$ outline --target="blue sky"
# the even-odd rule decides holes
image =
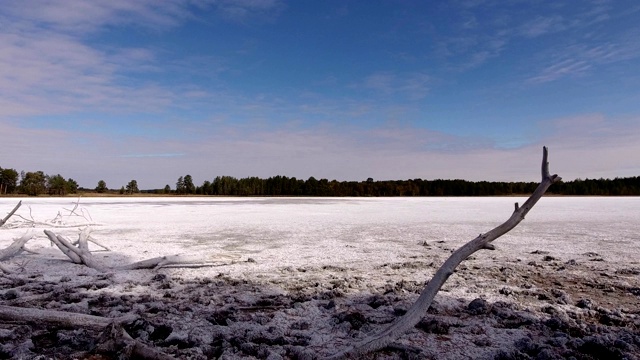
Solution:
[[[332,1],[218,0],[134,1],[25,0],[4,2],[0,12],[0,166],[72,177],[83,187],[95,187],[100,178],[116,189],[136,178],[141,188],[174,187],[178,177],[190,173],[198,185],[219,175],[268,177],[278,175],[346,180],[424,178],[513,181],[538,181],[542,145],[550,147],[551,170],[565,179],[640,176],[640,33],[640,4],[635,1],[584,1],[466,0],[442,2],[412,1]]]

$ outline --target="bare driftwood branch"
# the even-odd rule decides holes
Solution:
[[[17,239],[10,245],[4,249],[0,249],[0,262],[11,258],[16,255],[25,250],[24,245],[35,236],[29,231],[28,233]]]
[[[61,235],[57,235],[48,229],[43,231],[51,241],[66,255],[76,264],[82,264],[99,271],[104,272],[114,270],[158,269],[163,267],[172,266],[206,266],[222,260],[234,260],[235,256],[225,255],[217,255],[215,259],[207,259],[201,256],[179,255],[162,256],[133,263],[119,266],[111,267],[102,264],[94,258],[88,247],[88,243],[90,235],[90,228],[86,228],[80,233],[77,247]]]
[[[202,266],[211,266],[215,263],[218,263],[223,260],[233,261],[237,259],[237,257],[232,255],[224,255],[218,254],[215,259],[207,259],[201,256],[183,255],[178,254],[178,255],[163,256],[136,262],[131,264],[116,267],[113,269],[122,270],[149,269],[157,270],[164,267],[177,266],[193,266],[197,267]]]
[[[17,217],[23,219],[22,224],[17,226],[12,227],[29,227],[40,226],[56,228],[75,228],[85,226],[100,226],[103,224],[90,222],[89,223],[75,224],[66,224],[60,221],[57,221],[56,218],[52,219],[51,222],[47,221],[38,221],[33,219],[29,219],[24,217],[20,215],[16,215]]]
[[[4,225],[13,214],[18,210],[22,203],[22,201],[19,201],[18,203],[11,212],[9,212],[7,216],[0,220],[0,227]]]
[[[9,269],[5,267],[1,264],[0,265],[0,275],[2,275],[2,273],[7,274],[12,274],[13,272]]]
[[[118,324],[131,322],[138,318],[134,315],[127,315],[116,318],[109,318],[91,315],[52,310],[47,310],[32,308],[26,308],[0,305],[0,320],[9,322],[29,324],[32,323],[43,324],[48,324],[68,328],[77,328],[77,327],[97,330],[101,330],[113,323],[118,323]]]
[[[124,354],[124,358],[139,359],[152,359],[169,360],[174,358],[131,337],[121,325],[135,321],[138,317],[130,314],[115,318],[109,318],[98,316],[60,311],[17,307],[0,305],[0,321],[24,324],[44,324],[66,328],[82,328],[103,331],[103,338],[96,350],[100,352],[110,352]]]
[[[174,360],[175,358],[160,351],[137,340],[132,338],[124,329],[121,324],[112,323],[105,329],[97,347],[95,352],[102,353],[119,353],[121,358],[156,360]]]
[[[108,247],[99,242],[95,239],[89,235],[88,239],[87,237],[87,241],[88,241],[103,248],[104,251],[112,251]],[[78,245],[80,241],[76,241],[71,244],[75,245]],[[96,251],[95,249],[94,251]]]
[[[548,151],[544,146],[541,172],[542,178],[540,183],[533,193],[520,208],[516,202],[514,213],[507,221],[488,232],[480,235],[454,252],[437,271],[422,292],[417,300],[407,312],[382,331],[366,338],[352,347],[328,358],[329,359],[341,359],[359,356],[385,348],[403,334],[417,324],[424,315],[431,304],[436,294],[458,265],[472,254],[483,249],[494,249],[492,242],[518,225],[551,185],[562,179],[556,175],[550,175],[548,167]]]
[[[87,240],[86,240],[90,232],[90,228],[86,228],[79,234],[79,247],[75,246],[61,235],[57,235],[49,230],[44,230],[44,232],[51,241],[66,255],[71,259],[71,261],[77,264],[82,264],[102,272],[107,270],[108,268],[96,262],[88,248]]]
[[[74,208],[70,209],[62,208],[70,214],[63,214],[60,210],[52,220],[39,221],[33,218],[31,207],[29,207],[29,216],[27,217],[18,214],[14,215],[22,220],[11,224],[11,228],[30,227],[41,226],[57,228],[73,228],[87,226],[99,226],[102,224],[94,223],[88,211],[82,208],[79,209],[80,213],[78,214],[79,199],[74,204]],[[84,219],[85,222],[81,223],[69,223],[65,222],[65,218],[78,217]],[[21,201],[16,207],[4,220],[0,221],[0,227],[14,213],[21,204]]]

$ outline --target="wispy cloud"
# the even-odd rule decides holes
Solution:
[[[549,82],[563,77],[584,75],[592,66],[586,60],[572,59],[566,59],[545,67],[538,75],[537,75],[528,79],[529,82],[534,83],[540,83]]]
[[[636,176],[640,170],[640,121],[636,118],[609,118],[597,114],[549,120],[540,124],[543,131],[537,139],[530,139],[528,145],[504,149],[491,139],[465,137],[404,125],[390,124],[367,130],[357,126],[343,126],[319,125],[312,127],[291,124],[274,128],[224,124],[217,124],[216,131],[208,131],[204,136],[181,140],[153,140],[148,138],[127,136],[116,140],[102,134],[50,129],[36,130],[0,123],[0,141],[8,148],[16,149],[11,157],[0,155],[1,166],[30,171],[37,170],[59,173],[75,178],[83,186],[92,187],[102,178],[110,187],[121,186],[131,179],[137,179],[142,188],[163,187],[166,183],[173,184],[179,175],[190,174],[199,182],[221,175],[266,177],[280,175],[348,180],[362,180],[369,176],[375,179],[438,178],[457,178],[476,180],[536,181],[539,174],[540,147],[548,145],[552,152],[553,169],[567,180],[590,177]],[[81,151],[85,155],[78,166],[67,161]],[[98,171],[90,165],[96,163],[101,164]],[[46,167],[42,168],[42,158],[46,158]],[[32,144],[45,144],[35,148]]]
[[[527,80],[532,83],[541,83],[553,81],[561,78],[568,77],[582,76],[592,71],[597,67],[629,60],[640,58],[640,45],[635,39],[633,40],[626,35],[604,42],[600,42],[593,44],[576,44],[557,49],[553,49],[553,52],[549,52],[550,56],[541,62],[546,65],[535,75]],[[639,36],[640,32],[636,32]]]
[[[9,2],[3,5],[2,13],[10,15],[15,27],[26,29],[36,27],[57,31],[79,33],[98,30],[105,25],[112,25],[133,24],[138,26],[161,27],[174,26],[186,18],[192,16],[187,7],[190,1],[182,0],[164,3],[161,7],[153,0],[128,1],[124,0],[115,0],[104,2],[98,2],[78,0],[52,0],[48,1],[26,0],[18,2]],[[195,5],[206,3],[195,1]]]
[[[155,55],[150,49],[134,48],[99,49],[86,43],[84,38],[88,33],[99,30],[104,26],[127,22],[142,26],[160,27],[173,26],[182,18],[187,17],[186,10],[178,2],[159,7],[152,1],[130,2],[126,1],[95,2],[54,0],[45,2],[11,2],[4,4],[0,14],[0,46],[3,50],[0,54],[0,96],[2,100],[0,116],[51,115],[95,109],[112,111],[138,109],[145,111],[166,107],[176,95],[172,90],[154,84],[128,81],[124,84],[122,75],[126,73],[156,71]]]
[[[158,80],[150,81],[144,75],[170,72],[182,76],[182,83],[190,83],[193,78],[214,78],[228,69],[224,59],[210,56],[159,60],[159,49],[140,47],[122,47],[96,46],[86,39],[93,33],[99,32],[107,27],[124,25],[162,31],[174,28],[186,20],[197,17],[195,10],[205,7],[215,7],[218,15],[233,20],[250,19],[261,14],[272,14],[283,6],[278,0],[179,0],[158,5],[156,1],[148,0],[135,1],[119,0],[100,2],[53,0],[45,2],[27,0],[3,4],[0,16],[0,116],[53,115],[87,111],[152,113],[161,111],[175,105],[188,103],[195,93],[205,94],[191,84],[187,90],[179,83],[164,84]]]
[[[558,15],[553,15],[549,16],[543,17],[538,17],[522,25],[521,30],[522,35],[526,37],[532,38],[548,34],[559,32],[567,29],[566,21],[562,16]]]
[[[272,21],[278,16],[285,7],[284,3],[280,0],[220,0],[213,3],[217,7],[224,17],[231,21],[244,23],[248,21]]]
[[[128,154],[122,155],[119,157],[126,158],[167,158],[180,157],[186,155],[183,153],[159,153],[157,154]]]
[[[0,93],[5,104],[0,111],[0,115],[9,116],[48,114],[57,114],[72,111],[80,111],[88,107],[100,109],[131,109],[143,106],[147,109],[160,108],[167,105],[173,96],[170,91],[153,85],[141,84],[120,84],[117,80],[118,73],[123,70],[117,63],[144,64],[135,57],[127,57],[125,53],[119,53],[116,60],[65,35],[37,34],[26,36],[11,34],[0,34],[0,46],[4,49],[0,55]]]
[[[459,7],[460,18],[452,20],[447,34],[443,36],[435,36],[436,43],[435,50],[436,54],[449,62],[449,68],[458,71],[468,71],[479,67],[503,55],[510,46],[519,41],[532,41],[545,36],[554,36],[563,47],[582,45],[588,47],[599,37],[598,26],[608,21],[614,21],[616,17],[622,17],[626,14],[614,13],[608,2],[583,2],[579,4],[563,2],[532,4],[539,14],[532,19],[521,17],[527,12],[522,12],[517,3],[509,3],[490,1],[463,1],[454,3]],[[585,69],[579,66],[569,68],[560,64],[564,59],[547,65],[539,74],[533,77],[535,82],[550,81],[560,74],[578,74]],[[549,74],[560,68],[564,68],[555,75]],[[553,49],[554,53],[559,49]]]
[[[621,9],[613,10],[610,3],[605,1],[601,2],[597,1],[582,7],[570,16],[563,17],[556,14],[538,18],[522,26],[521,33],[527,37],[534,37],[562,32],[566,37],[556,37],[560,40],[555,46],[546,49],[539,54],[536,62],[542,65],[535,74],[526,80],[531,83],[542,83],[549,82],[564,78],[579,77],[593,74],[603,66],[634,59],[640,58],[640,46],[637,40],[640,33],[637,29],[621,32],[603,30],[604,24],[619,21],[626,22],[625,18],[638,10],[630,9]]]
[[[393,72],[377,72],[367,76],[358,84],[351,87],[372,90],[387,95],[399,95],[411,100],[418,100],[427,96],[429,89],[430,78],[427,74],[419,72],[400,74]]]

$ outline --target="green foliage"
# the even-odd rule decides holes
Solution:
[[[0,194],[8,194],[12,193],[16,190],[19,176],[18,172],[14,169],[2,169],[0,166]]]
[[[196,194],[207,195],[244,196],[371,196],[379,197],[384,196],[503,196],[528,194],[534,191],[538,182],[491,182],[485,181],[475,182],[463,180],[426,180],[418,179],[383,181],[375,181],[371,178],[361,182],[349,181],[339,182],[335,180],[317,179],[311,176],[307,181],[283,176],[277,176],[264,179],[253,177],[239,179],[228,176],[218,176],[211,182],[205,181],[202,186],[196,189]],[[550,193],[561,195],[640,195],[640,177],[632,177],[623,179],[577,180],[570,182],[561,182],[556,184],[550,189]]]
[[[45,192],[46,188],[46,178],[45,174],[41,171],[37,171],[35,172],[28,172],[26,173],[22,172],[21,177],[20,187],[22,192],[30,196],[36,196],[41,194]]]
[[[58,195],[63,196],[67,194],[72,194],[77,192],[78,186],[77,182],[70,178],[66,180],[59,174],[52,176],[46,175],[46,183],[47,191],[49,195]]]
[[[130,194],[137,193],[141,192],[140,191],[136,180],[131,180],[126,186],[126,192]]]
[[[71,194],[75,194],[77,191],[79,187],[78,183],[76,181],[71,178],[69,178],[66,182],[66,186],[67,192]]]
[[[193,180],[191,175],[185,175],[184,177],[180,176],[177,181],[176,184],[176,194],[182,195],[187,194],[196,194],[197,190],[196,186],[194,185]]]
[[[184,177],[180,176],[177,181],[176,184],[176,194],[180,195],[185,193]]]
[[[50,195],[65,195],[67,191],[67,183],[65,179],[59,174],[52,176],[46,175],[47,183],[47,190]]]
[[[202,195],[213,195],[213,187],[211,182],[207,180],[205,180],[202,186],[197,188],[196,191],[197,194]]]
[[[95,187],[96,192],[100,193],[104,193],[104,192],[108,191],[108,189],[105,181],[103,180],[99,180],[96,189]]]
[[[196,192],[196,188],[193,182],[192,176],[190,175],[186,175],[183,180],[184,190],[185,193],[188,194],[195,194]]]
[[[344,181],[310,178],[304,180],[280,175],[263,179],[257,177],[237,178],[230,176],[217,176],[212,181],[206,180],[199,186],[195,186],[191,175],[179,176],[176,186],[176,194],[220,195],[225,196],[364,196],[503,196],[530,194],[537,186],[538,182],[492,182],[484,181],[476,182],[461,180],[424,180],[420,179],[377,181],[369,177],[364,181]],[[13,169],[4,169],[0,167],[0,194],[8,194],[18,192],[33,196],[48,193],[52,195],[63,195],[77,192],[79,187],[76,181],[70,178],[66,180],[59,174],[51,176],[40,171],[19,173]],[[566,182],[560,181],[550,188],[550,193],[560,195],[617,196],[640,196],[640,177],[629,177],[610,179],[578,179]],[[140,192],[136,179],[131,181],[125,186],[121,187],[119,194],[131,194]],[[99,180],[96,192],[106,192],[108,189],[104,180]],[[164,188],[150,191],[160,194],[169,194],[173,191],[167,184]]]

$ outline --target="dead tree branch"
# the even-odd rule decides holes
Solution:
[[[140,261],[130,264],[112,267],[107,266],[102,264],[94,258],[88,247],[88,243],[90,235],[90,228],[86,228],[80,233],[77,247],[72,244],[69,240],[48,230],[43,231],[51,241],[66,255],[76,264],[82,264],[99,271],[104,272],[115,270],[158,269],[163,267],[172,266],[184,266],[211,265],[215,262],[219,262],[223,260],[233,260],[237,257],[229,255],[219,255],[214,259],[207,259],[201,256],[177,255],[163,256]]]
[[[10,322],[29,324],[48,324],[66,328],[75,328],[79,327],[96,330],[102,330],[112,323],[116,323],[120,324],[134,321],[137,317],[133,315],[127,315],[117,318],[108,318],[91,315],[52,310],[47,310],[32,308],[26,308],[0,305],[0,320]]]
[[[57,220],[57,217],[49,221],[38,221],[33,219],[28,219],[20,215],[15,215],[24,221],[13,226],[13,228],[22,227],[32,227],[39,226],[57,228],[75,228],[83,226],[100,226],[103,224],[98,223],[94,223],[70,224],[66,224],[62,222]]]
[[[88,248],[87,240],[86,240],[90,232],[90,228],[87,228],[81,232],[79,236],[79,243],[78,247],[75,246],[61,235],[57,235],[49,230],[44,230],[44,232],[51,241],[66,255],[71,259],[71,261],[77,264],[83,264],[89,267],[102,272],[106,271],[108,268],[96,262]]]
[[[134,315],[126,315],[115,318],[109,318],[91,315],[52,310],[47,310],[0,305],[0,320],[14,323],[27,324],[45,324],[65,328],[82,328],[103,331],[102,338],[95,351],[117,353],[123,354],[124,358],[141,359],[152,359],[169,360],[174,358],[133,338],[124,330],[123,325],[135,321],[138,317]]]
[[[119,353],[121,358],[159,360],[174,360],[175,358],[160,351],[137,340],[132,338],[120,324],[112,323],[105,329],[97,347],[95,352],[102,353]]]
[[[113,269],[120,270],[153,269],[156,270],[164,267],[177,266],[192,266],[196,267],[205,266],[210,266],[217,262],[218,263],[224,260],[229,261],[237,260],[237,256],[229,255],[224,255],[218,254],[215,259],[207,259],[201,256],[183,255],[178,254],[178,255],[163,256],[136,262],[131,264],[116,267]]]
[[[52,220],[39,221],[33,218],[31,207],[29,207],[29,218],[28,218],[19,214],[14,215],[18,218],[22,219],[22,221],[18,221],[11,224],[11,228],[32,227],[41,226],[59,228],[72,228],[86,226],[99,226],[103,224],[94,223],[89,212],[83,208],[79,208],[81,214],[78,213],[79,199],[74,205],[74,209],[68,209],[64,208],[62,209],[69,212],[69,214],[65,215],[59,210],[57,214]],[[64,220],[72,217],[78,217],[84,219],[85,222],[81,223],[68,223]],[[4,220],[0,221],[0,227],[14,213],[21,204],[21,201],[16,207]]]
[[[341,359],[359,356],[382,349],[390,344],[407,331],[415,326],[425,314],[436,294],[458,265],[472,254],[483,249],[494,249],[492,242],[518,225],[552,184],[562,179],[556,175],[549,175],[548,153],[547,148],[543,146],[543,155],[541,171],[542,178],[540,183],[533,193],[520,208],[516,202],[514,213],[507,221],[488,232],[480,235],[454,252],[437,271],[422,292],[417,300],[407,312],[382,331],[367,338],[350,348],[332,356],[327,359]]]
[[[102,247],[104,251],[112,251],[108,247],[99,242],[95,239],[93,237],[89,236],[87,239],[87,241],[91,242],[98,246]],[[73,241],[73,245],[78,245],[79,243],[79,241],[75,241],[74,243]]]
[[[30,232],[17,239],[10,245],[4,249],[0,249],[0,261],[8,260],[14,256],[25,250],[24,245],[35,236]]]
[[[12,274],[13,272],[7,268],[5,267],[1,264],[0,265],[0,275],[5,274]]]
[[[4,225],[13,214],[18,210],[22,203],[22,201],[19,201],[18,203],[11,212],[9,212],[7,216],[0,220],[0,227]]]

